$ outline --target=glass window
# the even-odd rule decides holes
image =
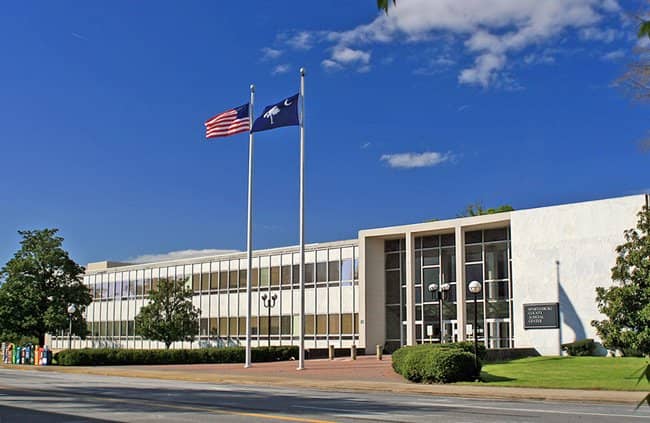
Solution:
[[[292,322],[291,316],[282,316],[281,319],[281,334],[284,335],[291,335],[291,320]]]
[[[508,272],[507,243],[499,243],[495,244],[490,244],[485,246],[485,277],[487,280],[500,279],[504,279],[508,277]]]
[[[338,314],[330,314],[329,317],[329,324],[328,333],[331,335],[338,335],[340,332],[340,326],[339,328],[340,320],[340,315]]]
[[[260,269],[260,286],[269,286],[270,280],[270,278],[269,269],[265,267]]]
[[[350,281],[353,279],[352,268],[352,259],[344,259],[341,263],[341,280],[346,281]]]
[[[311,315],[305,315],[305,327],[304,329],[305,335],[309,335],[313,336],[314,334],[315,320],[314,315],[309,314]]]
[[[238,271],[236,270],[231,270],[229,273],[229,282],[228,286],[232,289],[236,289],[238,286]]]
[[[305,276],[304,274],[305,283],[313,283],[315,279],[314,276],[314,264],[312,263],[305,263],[304,268]]]
[[[200,292],[201,288],[200,274],[193,274],[192,277],[192,288],[195,293],[196,293]]]
[[[213,290],[218,290],[219,288],[219,273],[215,271],[211,273],[210,285],[210,289]]]
[[[272,266],[270,270],[270,281],[271,285],[276,286],[280,284],[280,268],[277,266]]]
[[[252,268],[251,273],[251,286],[254,287],[258,287],[259,285],[259,269],[257,268]]]
[[[341,333],[344,334],[353,334],[353,326],[352,315],[350,314],[342,314],[342,329]],[[399,309],[400,308],[396,307],[398,311],[398,321],[399,319]]]
[[[358,280],[359,276],[359,262],[358,258],[355,258],[354,261],[354,280]]]
[[[218,335],[219,330],[217,318],[209,318],[209,331],[208,333],[212,336]]]
[[[219,285],[219,289],[222,290],[226,290],[228,286],[228,271],[221,271],[220,274],[219,281],[220,281]]]
[[[278,335],[280,331],[279,324],[280,321],[279,316],[271,316],[271,335]]]
[[[206,318],[201,318],[199,322],[200,324],[200,336],[207,336],[208,334],[208,319]]]
[[[385,269],[396,269],[400,267],[400,254],[398,253],[389,253],[391,254],[386,254],[386,258]]]
[[[401,249],[401,240],[399,239],[396,239],[392,240],[387,240],[384,242],[385,252],[398,251]]]
[[[399,271],[386,271],[386,304],[400,304],[400,288]]]
[[[201,291],[203,291],[205,292],[209,290],[210,286],[210,274],[208,273],[203,273],[199,276],[201,276]]]
[[[243,289],[245,289],[247,286],[247,270],[245,269],[240,269],[239,272],[239,287]]]
[[[441,251],[441,270],[443,284],[444,283],[456,282],[456,272],[455,249],[453,248],[442,248]]]
[[[316,334],[319,335],[326,335],[327,333],[327,315],[319,314],[318,316],[317,314],[316,325]]]
[[[239,332],[238,332],[240,336],[246,336],[246,317],[240,317],[238,318],[239,322]]]
[[[233,337],[237,336],[238,332],[237,323],[238,325],[238,318],[236,317],[230,317],[229,319],[228,317],[229,325],[229,336]]]
[[[482,246],[480,245],[472,245],[470,246],[466,246],[465,249],[465,261],[468,262],[477,262],[482,261]]]
[[[474,243],[478,243],[482,242],[482,231],[478,230],[479,231],[470,231],[465,233],[465,243],[468,244]]]
[[[490,300],[505,300],[509,299],[508,285],[508,281],[498,281],[494,282],[486,282],[485,285],[486,293],[486,297]]]
[[[486,305],[487,318],[509,318],[509,301],[498,301],[494,302],[488,301]]]
[[[227,337],[228,335],[228,318],[223,317],[219,317],[219,336],[222,337]]]
[[[507,240],[507,228],[502,228],[493,229],[485,230],[484,233],[484,241],[486,242],[499,241],[503,241]]]
[[[424,250],[422,253],[422,262],[423,266],[440,265],[439,249],[433,249],[431,250]]]
[[[260,335],[268,336],[269,331],[268,325],[269,321],[268,316],[260,316],[259,319],[259,325]]]
[[[329,261],[328,266],[328,281],[339,281],[339,261]]]
[[[281,269],[281,281],[282,285],[287,285],[291,284],[291,266],[287,265],[283,265]]]
[[[400,329],[402,324],[400,314],[400,310],[399,306],[386,306],[386,338],[389,339],[396,340],[400,339]],[[352,333],[352,315],[343,315],[343,333],[347,334]],[[349,328],[345,326],[349,323]],[[345,320],[347,316],[348,321]]]
[[[327,281],[327,263],[325,262],[318,262],[316,266],[316,277],[317,282],[323,282]]]
[[[422,248],[427,248],[438,247],[439,245],[439,236],[427,236],[422,238]]]
[[[441,235],[441,246],[454,246],[455,244],[455,234],[451,233],[452,234],[445,234]]]
[[[292,283],[295,284],[299,284],[300,282],[300,265],[292,265]]]

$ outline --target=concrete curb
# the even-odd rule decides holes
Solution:
[[[161,370],[157,368],[142,371],[142,365],[136,369],[125,366],[121,368],[111,367],[75,367],[2,365],[2,368],[29,371],[39,371],[121,377],[129,377],[197,382],[272,386],[296,388],[296,387],[330,391],[392,392],[406,394],[418,394],[474,398],[529,400],[539,400],[563,402],[637,404],[648,393],[644,391],[619,391],[505,387],[464,385],[451,384],[443,385],[417,384],[406,382],[372,382],[352,380],[325,380],[319,379],[301,380],[297,378],[256,375],[247,376],[237,375],[221,375],[210,372],[195,374],[185,374],[178,370]]]

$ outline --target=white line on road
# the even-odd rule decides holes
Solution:
[[[461,411],[464,409],[468,409],[489,410],[501,412],[507,412],[540,413],[550,414],[573,415],[582,416],[605,417],[617,417],[643,419],[650,419],[650,415],[624,414],[600,413],[573,411],[550,410],[536,409],[501,407],[477,406],[473,405],[443,404],[438,403],[429,405],[433,407],[438,407],[455,408]],[[357,412],[360,410],[354,410],[338,408],[332,408],[312,406],[306,406],[294,405],[290,407],[339,412],[344,413]]]

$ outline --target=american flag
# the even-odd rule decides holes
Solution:
[[[249,103],[229,110],[219,114],[211,118],[205,122],[206,132],[206,138],[210,138],[223,137],[249,131],[250,127],[249,110]]]

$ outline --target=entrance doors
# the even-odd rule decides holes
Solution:
[[[458,325],[457,320],[453,320],[443,320],[443,331],[442,336],[443,342],[458,342]]]

